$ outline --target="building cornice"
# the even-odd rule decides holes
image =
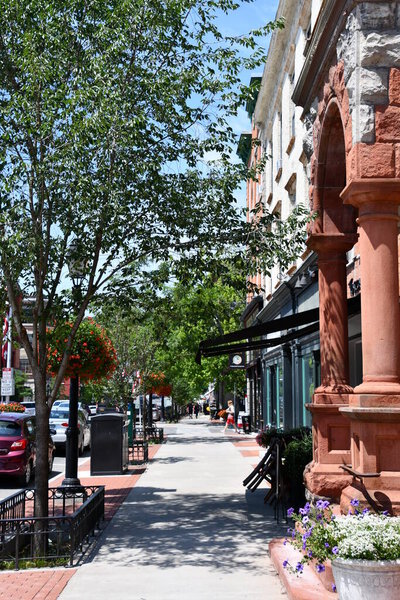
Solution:
[[[292,97],[292,99],[295,104],[303,107],[305,113],[308,111],[314,99],[317,95],[317,89],[333,53],[336,52],[336,46],[338,38],[345,25],[348,16],[359,0],[325,0],[322,6],[313,31],[312,36],[305,49],[305,60],[304,65],[296,84]]]
[[[300,10],[303,3],[296,0],[280,0],[276,15],[276,19],[283,17],[285,20],[285,27],[280,30],[275,30],[272,34],[260,89],[254,113],[256,123],[258,127],[264,129],[270,120],[274,111],[275,99],[278,95],[281,88],[283,76],[282,70],[284,69],[288,58],[294,52],[292,26],[297,20],[296,15]]]

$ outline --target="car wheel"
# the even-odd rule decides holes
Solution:
[[[25,471],[21,477],[20,478],[20,482],[23,486],[27,486],[30,482],[32,477],[32,465],[31,461],[28,461]]]

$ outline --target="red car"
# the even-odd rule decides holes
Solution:
[[[3,413],[0,413],[0,475],[8,475],[18,477],[19,484],[28,485],[33,474],[36,464],[36,425],[34,416],[18,413]],[[49,436],[49,473],[51,472],[53,463],[53,457],[55,445]]]

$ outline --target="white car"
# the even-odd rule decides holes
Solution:
[[[30,415],[35,415],[35,402],[33,401],[24,401],[20,403],[22,404],[21,405],[25,407],[25,414]]]
[[[49,425],[52,432],[52,439],[56,446],[65,448],[66,442],[66,431],[68,426],[69,410],[59,406],[52,409],[50,414]],[[90,433],[90,428],[86,414],[83,410],[78,410],[78,427],[79,431],[78,438],[78,446],[79,454],[81,455],[86,447],[90,447],[91,442]]]

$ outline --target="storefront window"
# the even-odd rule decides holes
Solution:
[[[302,424],[305,426],[310,426],[311,422],[311,416],[309,412],[306,408],[306,404],[311,403],[316,386],[316,366],[313,355],[309,354],[302,357],[302,401],[303,410],[302,419]]]
[[[277,396],[277,410],[278,422],[277,426],[283,428],[284,424],[284,409],[283,386],[283,368],[282,361],[278,361],[276,370],[277,376],[277,386],[276,390]]]

